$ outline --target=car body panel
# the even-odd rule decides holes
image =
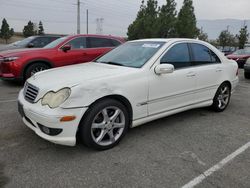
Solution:
[[[189,109],[208,106],[212,104],[215,93],[220,85],[225,82],[229,82],[233,92],[238,82],[238,78],[237,73],[238,67],[236,62],[232,60],[228,60],[225,56],[214,47],[202,41],[187,39],[146,39],[141,41],[164,41],[165,43],[147,62],[145,65],[140,68],[127,67],[94,62],[53,69],[41,72],[36,74],[27,80],[27,82],[39,88],[39,92],[34,105],[29,104],[28,107],[31,111],[34,107],[40,114],[49,113],[44,110],[49,107],[41,107],[41,100],[46,93],[50,91],[57,91],[66,87],[71,88],[71,94],[69,98],[57,108],[55,109],[55,113],[61,109],[65,110],[69,109],[79,109],[79,116],[81,109],[89,109],[96,101],[106,97],[121,96],[125,98],[130,104],[132,108],[132,120],[131,128],[159,118]],[[221,63],[201,66],[195,66],[177,70],[172,73],[161,75],[157,75],[154,71],[156,66],[160,65],[160,59],[165,52],[175,44],[182,43],[198,43],[207,47],[215,53],[221,61]],[[19,93],[19,101],[24,104],[24,108],[27,108],[23,93]],[[60,127],[59,121],[55,126]],[[76,122],[75,127],[80,126]]]

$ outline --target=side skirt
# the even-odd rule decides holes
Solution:
[[[138,126],[149,122],[152,121],[175,114],[179,113],[180,112],[186,111],[191,109],[204,107],[211,106],[213,102],[212,100],[208,100],[206,101],[202,101],[204,102],[197,103],[190,105],[174,109],[155,114],[142,118],[134,120],[133,119],[132,125],[131,127],[133,128]]]

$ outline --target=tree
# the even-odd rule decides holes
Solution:
[[[245,44],[248,40],[249,35],[248,31],[247,26],[243,26],[245,27],[241,28],[240,32],[239,30],[239,35],[236,35],[237,39],[238,37],[239,43],[239,49],[243,49],[245,46]]]
[[[202,27],[199,31],[198,29],[199,34],[198,32],[198,39],[204,41],[208,42],[208,37],[207,33],[204,32]]]
[[[179,37],[184,38],[196,38],[198,35],[198,30],[196,26],[196,17],[194,13],[193,1],[191,0],[184,0],[183,5],[178,15],[177,20],[176,29]]]
[[[236,37],[229,32],[228,30],[225,30],[221,32],[219,36],[218,41],[219,45],[224,49],[226,46],[230,47],[234,46],[234,48],[237,44]]]
[[[43,24],[40,20],[38,28],[38,35],[44,35],[44,31]]]
[[[7,45],[8,40],[14,35],[14,30],[12,27],[10,30],[9,24],[8,24],[6,19],[4,18],[2,21],[2,25],[0,31],[0,37],[5,40],[5,41]]]
[[[149,0],[147,1],[147,5],[144,4],[144,0],[143,0],[139,11],[135,20],[128,28],[128,33],[127,31],[128,39],[130,40],[144,38],[149,38],[154,37],[155,34],[154,27],[155,26],[158,13],[157,8],[157,1],[155,0]]]
[[[175,27],[177,19],[176,17],[177,13],[176,8],[176,4],[175,0],[166,0],[166,5],[163,5],[159,10],[159,17],[157,18],[156,31],[156,37],[165,38],[177,37],[176,36],[176,32]]]
[[[24,26],[23,33],[24,36],[27,37],[35,35],[36,33],[34,25],[33,21],[32,23],[30,20],[26,26]]]

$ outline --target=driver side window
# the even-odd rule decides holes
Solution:
[[[168,50],[162,58],[160,62],[162,63],[160,64],[172,64],[175,68],[176,69],[187,67],[191,66],[191,64],[188,45],[187,43],[180,43],[175,45]]]
[[[71,47],[71,49],[82,49],[86,48],[86,38],[84,37],[80,37],[76,38],[72,40],[65,44],[66,45],[70,45]]]

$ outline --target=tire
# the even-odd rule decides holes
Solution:
[[[84,144],[88,147],[98,150],[105,150],[110,149],[117,145],[125,135],[127,133],[129,125],[129,117],[128,112],[125,106],[119,102],[115,100],[111,99],[105,99],[98,102],[91,107],[86,113],[80,124],[79,135],[78,135]]]
[[[35,63],[29,66],[28,67],[25,72],[24,75],[24,81],[26,80],[34,74],[36,73],[50,68],[49,66],[43,63],[42,63],[36,62],[38,63]]]
[[[225,110],[227,107],[230,101],[231,95],[231,88],[229,84],[228,83],[225,83],[221,84],[216,93],[214,97],[212,106],[211,106],[213,110],[217,112],[221,112]]]
[[[246,79],[250,79],[250,73],[248,73],[244,72],[244,76]]]

